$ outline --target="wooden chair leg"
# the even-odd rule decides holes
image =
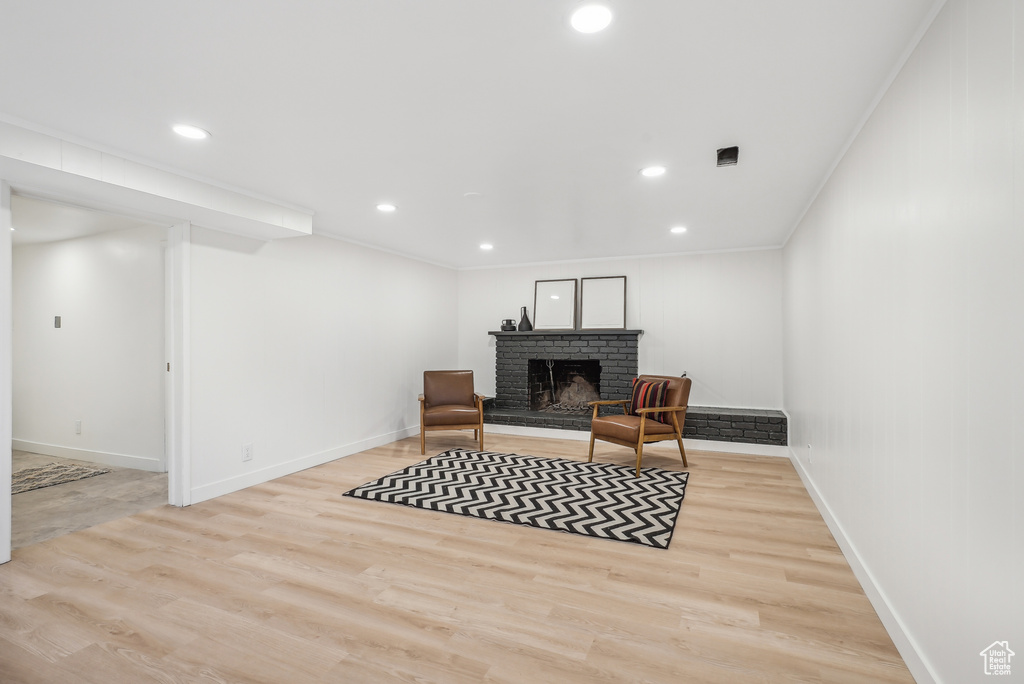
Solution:
[[[479,435],[479,451],[484,451],[484,415],[483,398],[478,395],[476,397],[476,404],[478,412],[478,417],[479,425],[478,429]],[[477,438],[477,429],[474,432],[474,438]]]
[[[419,415],[420,433],[421,455],[425,455],[425,427],[424,423],[425,403],[424,395],[421,394],[419,398]]]
[[[684,447],[683,442],[681,437],[677,432],[676,439],[678,444],[684,467],[688,467],[688,465]]]
[[[590,441],[588,462],[592,462],[593,458],[593,454],[595,441],[595,435],[594,437],[593,427],[591,427]],[[599,405],[593,405],[592,418],[592,422],[598,418],[599,412]]]
[[[641,468],[643,450],[646,427],[646,415],[642,415],[641,418],[638,443],[635,450],[637,455],[636,476],[639,477]]]
[[[681,428],[677,412],[673,412],[671,415],[675,436],[680,452],[684,467],[688,467],[688,464],[681,434]],[[684,421],[686,413],[684,409],[682,412]]]

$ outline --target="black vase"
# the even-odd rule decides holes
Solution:
[[[527,307],[523,306],[521,309],[521,318],[520,322],[518,326],[518,331],[523,332],[532,331],[533,327],[529,319],[527,312]]]

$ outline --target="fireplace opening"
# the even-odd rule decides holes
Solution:
[[[563,413],[588,413],[591,409],[587,402],[601,400],[600,387],[601,363],[597,360],[570,360],[532,359],[528,361],[529,410]]]

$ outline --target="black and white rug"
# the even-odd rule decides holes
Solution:
[[[522,455],[462,450],[450,450],[402,470],[348,491],[344,495],[481,518],[639,544],[664,549],[669,545],[688,479],[688,473],[647,467],[636,477],[634,467]]]
[[[12,495],[33,490],[80,480],[108,473],[109,469],[54,462],[41,466],[25,468],[12,473]]]

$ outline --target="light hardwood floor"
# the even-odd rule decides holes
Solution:
[[[9,684],[35,682],[445,682],[572,683],[633,682],[913,682],[911,676],[787,459],[690,452],[690,479],[670,549],[661,550],[340,496],[346,490],[422,459],[417,436],[184,509],[166,506],[14,551],[14,560],[0,569],[0,680]],[[587,443],[488,434],[487,449],[585,460]],[[662,445],[645,450],[645,465],[682,470],[678,452]],[[428,455],[449,446],[473,448],[472,434],[436,433],[428,438]],[[629,465],[634,459],[628,449],[599,444],[596,459]]]

